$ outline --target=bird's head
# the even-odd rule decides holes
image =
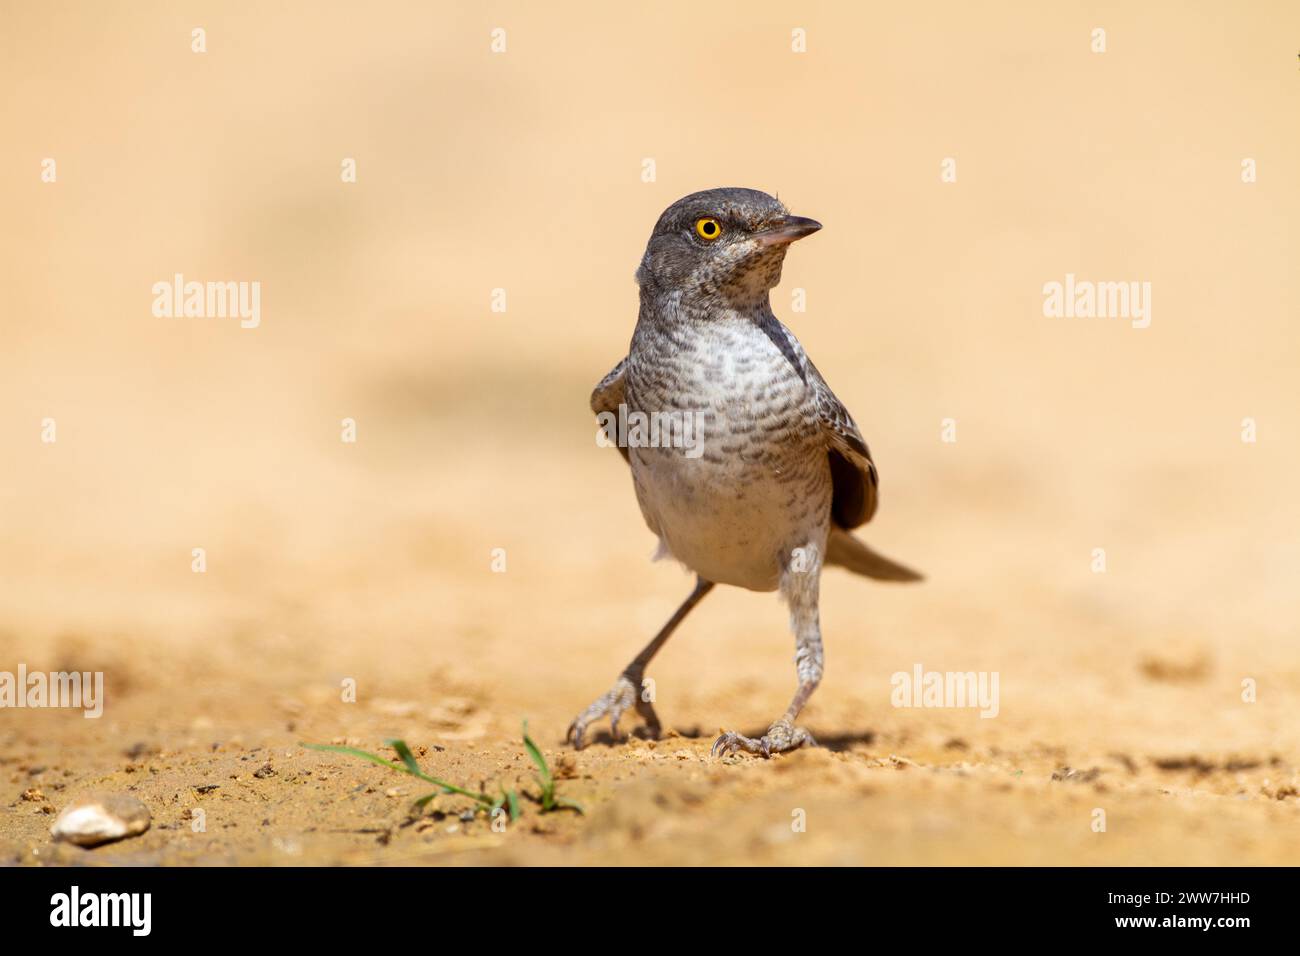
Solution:
[[[818,221],[790,215],[780,200],[760,191],[735,187],[711,189],[687,195],[666,209],[655,225],[636,277],[643,290],[660,294],[678,292],[690,300],[716,300],[739,309],[766,300],[768,291],[780,282],[782,264],[789,244],[822,228]]]

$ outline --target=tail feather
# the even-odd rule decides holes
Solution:
[[[878,580],[900,582],[916,582],[924,579],[922,574],[880,555],[849,533],[837,527],[832,527],[827,546],[826,564],[842,566],[852,572]]]

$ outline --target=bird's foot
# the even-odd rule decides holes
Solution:
[[[629,708],[634,706],[647,725],[649,733],[656,739],[659,735],[661,728],[651,702],[642,698],[640,675],[624,673],[617,680],[611,690],[596,700],[571,723],[566,734],[566,741],[571,741],[576,750],[580,750],[586,745],[585,735],[589,725],[605,716],[609,716],[612,736],[617,742],[620,738],[618,725],[621,717]]]
[[[789,751],[805,746],[816,746],[816,742],[810,733],[804,728],[793,726],[790,721],[783,718],[773,724],[765,735],[756,739],[746,737],[733,731],[723,733],[715,742],[711,750],[713,756],[724,756],[743,750],[749,753],[769,757],[774,753]]]

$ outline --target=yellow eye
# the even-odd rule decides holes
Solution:
[[[695,225],[695,231],[701,238],[707,241],[711,241],[716,239],[721,235],[722,231],[721,225],[716,219],[709,217],[698,219]]]

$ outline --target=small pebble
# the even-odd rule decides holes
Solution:
[[[125,794],[106,793],[87,795],[66,806],[58,816],[51,828],[53,838],[86,847],[90,847],[141,834],[149,828],[151,821],[150,811],[138,798]]]

